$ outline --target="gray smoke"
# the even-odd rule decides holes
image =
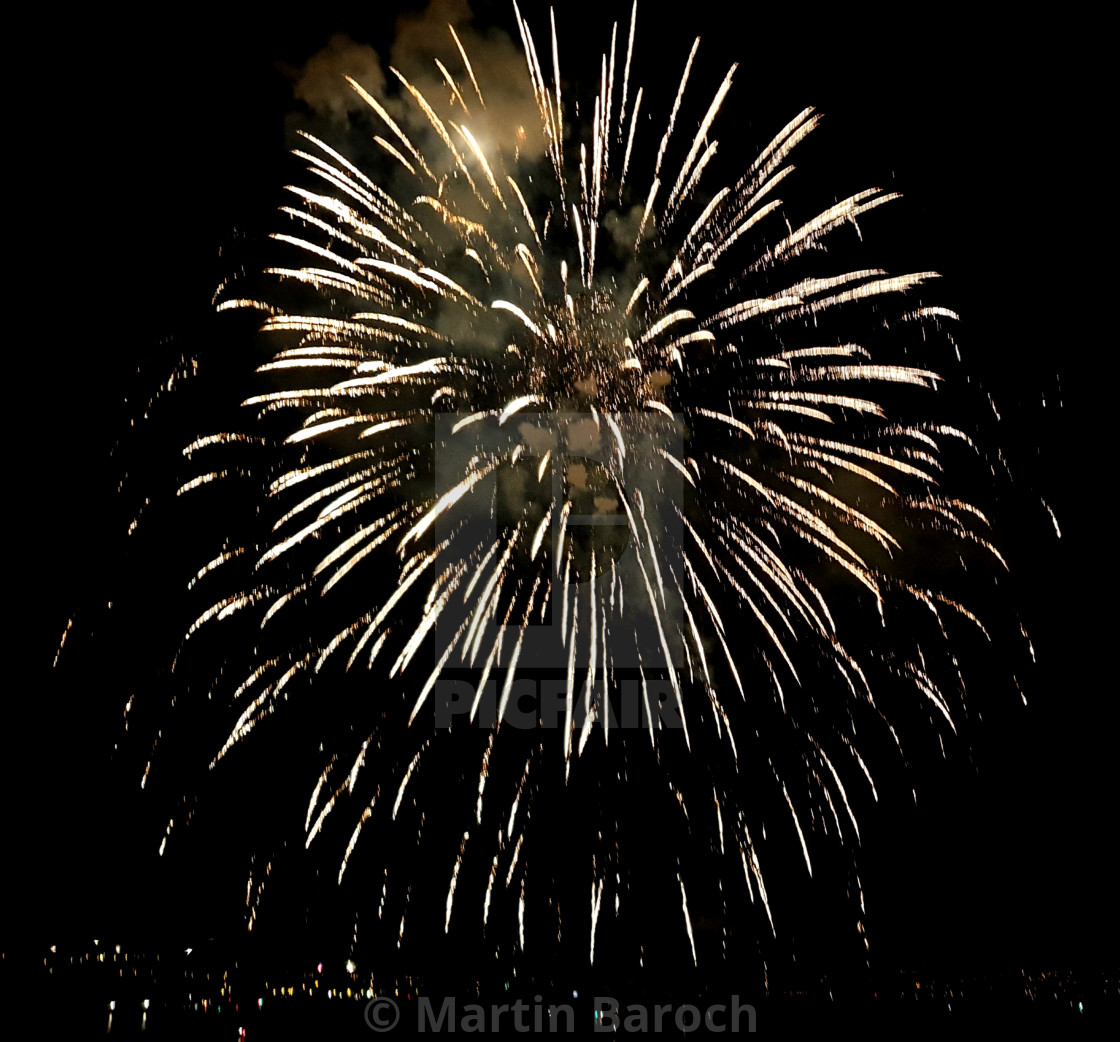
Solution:
[[[359,43],[342,34],[332,36],[326,47],[312,56],[298,73],[293,89],[295,98],[305,103],[315,115],[341,121],[345,120],[350,112],[361,111],[367,107],[346,81],[345,76],[352,76],[376,97],[385,97],[386,80],[379,55],[370,45]]]
[[[381,123],[344,79],[352,76],[396,118],[419,148],[432,136],[430,123],[391,70],[396,69],[423,94],[442,119],[467,124],[485,151],[495,146],[510,155],[520,150],[535,156],[543,149],[542,131],[520,46],[501,28],[477,29],[472,25],[473,13],[466,0],[433,0],[423,11],[399,16],[387,63],[370,44],[359,43],[344,35],[336,35],[295,74],[294,95],[318,117],[343,122],[354,113],[369,112],[372,122]],[[480,102],[448,26],[453,26],[468,56],[485,103]],[[454,94],[435,62],[440,62],[456,82],[462,101]]]

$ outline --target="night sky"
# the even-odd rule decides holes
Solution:
[[[937,301],[962,315],[957,341],[973,383],[962,400],[987,409],[1013,480],[979,490],[1011,569],[1001,592],[1030,634],[1038,662],[1023,663],[1023,643],[997,639],[976,661],[967,742],[915,764],[916,807],[904,788],[866,820],[860,861],[876,968],[938,966],[955,972],[1004,971],[1026,965],[1102,967],[1114,963],[1118,920],[1110,866],[1115,800],[1116,695],[1110,643],[1112,531],[1097,513],[1114,477],[1109,442],[1097,442],[1086,373],[1097,371],[1113,337],[1089,331],[1083,296],[1093,261],[1081,253],[1085,224],[1109,213],[1097,193],[1093,161],[1076,144],[1093,121],[1092,84],[1071,77],[1071,30],[1019,24],[998,29],[930,10],[920,15],[750,16],[749,25],[683,5],[678,19],[639,10],[636,54],[663,54],[672,90],[693,36],[702,36],[706,91],[735,59],[742,63],[721,120],[721,147],[738,127],[744,164],[804,105],[815,105],[828,116],[803,162],[850,191],[869,183],[903,191],[865,247],[944,275]],[[205,919],[226,873],[244,887],[243,863],[227,863],[220,851],[187,854],[186,867],[159,859],[160,818],[138,786],[144,759],[121,733],[133,663],[153,658],[176,614],[182,568],[144,578],[144,591],[155,591],[127,645],[113,651],[83,635],[103,625],[105,603],[135,569],[121,555],[132,504],[145,495],[134,478],[123,499],[115,492],[122,459],[151,476],[159,470],[158,451],[179,421],[156,418],[138,450],[128,424],[179,359],[203,353],[211,372],[243,380],[236,356],[214,339],[209,298],[232,267],[266,263],[262,241],[293,172],[286,151],[307,113],[292,97],[292,75],[337,32],[373,46],[386,59],[395,17],[384,6],[134,20],[84,13],[43,71],[52,81],[34,173],[38,223],[29,235],[32,331],[14,339],[28,357],[17,407],[33,417],[6,442],[28,473],[8,500],[29,528],[33,571],[8,606],[25,629],[12,643],[9,699],[18,705],[7,734],[11,822],[7,854],[25,882],[16,885],[33,914],[32,937],[145,936],[154,946],[183,947],[202,922],[212,936],[244,927]],[[577,52],[585,39],[594,62],[609,36],[611,17],[626,22],[630,6],[617,4],[561,4],[561,62],[580,70]],[[514,30],[504,3],[475,3],[476,25]],[[77,611],[71,657],[50,669],[59,635]],[[539,44],[548,16],[537,4],[526,4]],[[1029,705],[1006,682],[1014,672]]]

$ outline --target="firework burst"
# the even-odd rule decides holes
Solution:
[[[590,97],[567,97],[555,23],[541,48],[518,11],[524,73],[536,111],[510,123],[488,108],[486,77],[453,31],[431,88],[394,71],[395,97],[349,80],[376,123],[377,171],[309,133],[297,153],[308,173],[291,195],[264,299],[220,298],[219,310],[260,310],[270,354],[244,407],[245,427],[201,436],[183,450],[195,469],[179,496],[210,496],[240,473],[257,489],[248,528],[200,568],[191,585],[200,605],[175,658],[178,672],[220,645],[223,667],[208,693],[228,716],[208,763],[217,776],[284,713],[308,720],[321,760],[306,780],[303,845],[328,848],[339,885],[359,875],[383,926],[400,946],[417,909],[416,865],[443,881],[437,927],[464,937],[512,933],[516,951],[578,942],[592,963],[603,952],[604,923],[648,898],[640,851],[660,848],[681,944],[693,963],[705,956],[695,909],[726,920],[733,882],[768,933],[781,927],[765,865],[767,840],[797,850],[805,872],[860,841],[859,807],[879,798],[866,740],[902,750],[896,716],[921,719],[938,734],[957,731],[964,690],[950,645],[957,626],[983,627],[956,594],[924,576],[930,545],[955,556],[978,549],[1002,566],[980,510],[947,491],[945,458],[972,447],[968,434],[933,417],[941,376],[904,358],[956,317],[922,296],[934,273],[845,265],[824,249],[897,194],[870,187],[791,220],[782,199],[796,151],[822,118],[805,108],[730,177],[717,138],[737,67],[714,79],[693,43],[668,112],[653,114],[634,77],[635,19],[613,30]],[[718,896],[690,886],[688,846],[713,863]],[[251,929],[264,878],[255,867],[245,897]],[[528,678],[536,695],[526,716],[518,684]],[[651,803],[633,810],[638,785]]]

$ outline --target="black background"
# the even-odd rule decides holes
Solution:
[[[721,122],[738,119],[746,158],[807,103],[827,113],[825,153],[848,180],[899,188],[907,196],[893,215],[920,264],[945,274],[943,302],[963,315],[958,339],[967,367],[999,406],[999,440],[1016,480],[996,515],[1020,615],[1032,637],[1039,662],[1021,675],[1029,706],[1003,698],[986,711],[971,752],[925,775],[913,810],[871,823],[861,857],[878,965],[993,970],[1044,964],[1101,966],[1113,960],[1117,911],[1110,866],[1116,786],[1112,764],[1117,718],[1107,627],[1111,622],[1110,442],[1098,440],[1094,409],[1109,410],[1104,361],[1112,338],[1091,328],[1108,303],[1096,299],[1094,248],[1112,222],[1098,173],[1091,59],[1079,49],[1093,27],[987,24],[945,10],[731,16],[706,9],[639,13],[637,51],[665,56],[665,78],[674,86],[693,34],[699,34],[709,90],[733,59],[742,63]],[[78,608],[92,616],[119,540],[112,447],[124,436],[142,388],[205,334],[210,298],[239,243],[267,231],[285,172],[286,115],[295,109],[286,69],[297,68],[339,30],[388,54],[394,15],[366,4],[359,10],[298,9],[290,14],[213,10],[206,16],[87,14],[55,31],[61,43],[27,73],[31,133],[8,157],[30,194],[8,196],[23,231],[8,247],[21,256],[10,279],[9,356],[16,360],[10,392],[21,419],[6,432],[15,467],[8,496],[13,572],[9,748],[10,859],[37,938],[137,932],[173,949],[198,926],[187,910],[203,904],[170,890],[134,773],[111,756],[125,699],[112,670],[51,672],[58,636]],[[565,4],[558,13],[562,62],[591,39],[596,58],[613,16],[626,23],[629,6]],[[476,23],[514,27],[505,5],[478,5]],[[543,38],[548,14],[528,4],[523,12]],[[1043,497],[1058,517],[1060,540],[1040,502]],[[1010,652],[996,646],[992,669]]]

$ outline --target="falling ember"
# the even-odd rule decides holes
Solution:
[[[545,944],[549,854],[579,844],[547,809],[570,800],[572,819],[597,815],[588,906],[585,851],[564,920],[586,915],[579,958],[593,962],[627,908],[624,777],[654,778],[664,825],[706,849],[770,935],[781,932],[781,888],[763,881],[780,845],[819,877],[828,843],[860,844],[859,810],[877,800],[878,749],[903,762],[898,711],[951,740],[966,713],[951,644],[963,630],[988,638],[969,606],[919,565],[932,539],[950,560],[975,552],[995,571],[1005,567],[981,510],[954,495],[953,469],[970,437],[938,419],[946,360],[929,349],[956,315],[926,299],[937,272],[847,265],[858,221],[898,197],[875,187],[800,212],[790,158],[822,120],[811,107],[795,115],[745,168],[730,170],[718,137],[742,134],[724,115],[745,74],[709,66],[698,38],[678,61],[670,111],[651,117],[637,68],[636,18],[613,30],[591,97],[564,97],[556,26],[542,48],[515,6],[532,111],[501,127],[487,71],[453,29],[430,94],[395,70],[392,103],[350,79],[376,128],[377,173],[308,133],[300,144],[308,185],[291,187],[266,299],[219,298],[218,311],[254,311],[273,350],[241,412],[246,429],[194,437],[175,496],[210,503],[239,475],[259,483],[249,535],[228,535],[190,570],[192,605],[174,670],[221,627],[242,626],[209,690],[227,715],[205,763],[220,772],[239,747],[254,745],[272,714],[305,712],[335,723],[330,701],[361,672],[377,676],[346,709],[344,748],[321,747],[301,802],[302,847],[329,850],[340,886],[370,870],[381,876],[379,913],[400,948],[419,901],[393,853],[414,846],[447,888],[438,927],[446,935],[513,936],[512,951]],[[704,889],[671,850],[664,905],[692,965],[706,960]],[[560,677],[551,711],[542,695],[526,726],[519,683]],[[440,841],[427,835],[461,800],[465,813]],[[469,694],[449,686],[470,675]]]
[[[680,883],[682,911],[684,917],[693,963],[697,963],[695,940],[691,918],[689,914],[687,896],[683,880]]]

